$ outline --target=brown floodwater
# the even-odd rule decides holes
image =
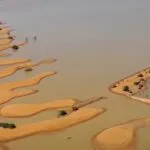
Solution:
[[[58,1],[50,0],[12,0],[4,0],[0,2],[0,18],[17,30],[13,33],[17,36],[17,41],[19,42],[27,37],[29,38],[29,44],[14,53],[11,49],[7,50],[13,54],[12,58],[30,58],[36,61],[51,57],[58,59],[57,63],[49,65],[44,65],[35,68],[33,72],[27,73],[20,71],[10,77],[0,80],[1,83],[28,78],[41,72],[50,70],[54,70],[58,71],[58,75],[45,79],[38,85],[30,88],[36,88],[40,91],[37,94],[16,99],[9,103],[40,103],[57,99],[64,99],[75,98],[83,100],[92,96],[106,96],[109,98],[91,105],[96,108],[107,108],[107,112],[94,119],[66,130],[65,132],[60,132],[53,134],[39,135],[11,142],[7,146],[12,150],[47,150],[51,149],[56,150],[93,150],[91,140],[94,135],[104,129],[129,120],[139,118],[150,116],[150,106],[139,102],[134,101],[122,96],[110,93],[108,90],[108,86],[118,79],[149,66],[150,46],[150,23],[149,19],[150,15],[150,2],[146,0],[128,0],[124,1],[116,0],[91,0],[56,0]],[[1,121],[10,121],[19,124],[24,124],[54,118],[58,112],[51,112],[47,111],[33,117],[18,119],[12,119],[1,118]],[[150,149],[150,144],[148,140],[150,137],[149,133],[150,128],[140,129],[138,136],[139,136],[138,144],[139,150],[145,150]],[[33,43],[33,36],[37,35],[37,41]],[[66,137],[72,137],[69,141]]]

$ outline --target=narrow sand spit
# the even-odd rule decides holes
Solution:
[[[0,46],[0,51],[2,51],[6,50],[10,48],[13,48],[11,47],[15,45],[19,47],[26,45],[28,43],[26,42],[21,42],[17,44],[9,44]]]
[[[9,65],[21,63],[32,61],[29,59],[1,59],[0,62],[0,66],[4,65],[2,66],[6,65]]]
[[[77,103],[77,101],[72,99],[68,100],[59,100],[51,101],[46,103],[38,104],[14,104],[5,106],[0,109],[0,114],[5,117],[27,117],[32,116],[44,111],[49,110],[56,110],[62,108],[70,107]]]
[[[13,74],[17,71],[28,67],[34,67],[44,64],[50,64],[55,62],[57,60],[55,59],[49,59],[51,60],[46,59],[44,60],[43,60],[39,62],[35,63],[31,62],[25,62],[21,63],[11,66],[10,66],[6,68],[1,71],[0,72],[0,78],[3,78],[9,76]]]
[[[149,104],[148,101],[150,101],[150,99],[146,98],[144,99],[136,96],[132,96],[134,95],[141,92],[141,91],[145,91],[143,90],[147,89],[146,82],[149,80],[150,76],[150,67],[147,68],[142,70],[127,77],[116,82],[112,84],[109,88],[110,91],[115,93],[124,95],[132,99]]]
[[[35,76],[35,77],[21,81],[12,82],[8,83],[0,84],[0,92],[1,90],[0,99],[0,104],[3,104],[15,98],[24,96],[32,94],[34,94],[38,91],[36,90],[25,90],[17,91],[14,89],[21,88],[31,86],[38,84],[41,80],[47,77],[55,75],[57,73],[54,71],[50,72],[48,72],[42,73],[38,75]]]
[[[136,142],[138,137],[137,136],[137,130],[145,127],[150,126],[150,117],[148,118],[144,118],[130,121],[126,123],[110,128],[103,131],[102,131],[95,136],[93,138],[93,144],[96,150],[137,150],[137,147]]]
[[[87,121],[103,113],[103,111],[102,109],[84,108],[79,109],[81,110],[76,111],[65,117],[52,119],[52,120],[41,121],[41,122],[29,124],[21,126],[19,126],[16,128],[12,130],[10,129],[0,129],[0,142],[4,142],[3,143],[11,141],[18,139],[19,139],[40,133],[52,133],[60,131],[68,128],[73,126]]]

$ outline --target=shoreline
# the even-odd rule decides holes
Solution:
[[[0,142],[6,143],[12,141],[20,139],[27,137],[32,136],[43,133],[51,134],[52,133],[56,133],[65,130],[74,126],[74,125],[78,125],[82,123],[84,123],[90,120],[95,118],[101,114],[102,114],[106,111],[103,109],[85,108],[81,108],[81,109],[68,115],[68,116],[60,118],[54,118],[56,119],[42,121],[38,123],[27,124],[23,126],[19,126],[15,129],[11,130],[12,129],[0,129]]]
[[[131,74],[131,75],[126,76],[117,81],[116,81],[109,86],[108,89],[110,92],[115,94],[122,95],[129,98],[133,100],[136,100],[137,102],[141,102],[149,105],[150,103],[150,98],[145,98],[134,96],[134,95],[144,91],[148,88],[147,85],[147,83],[150,78],[150,77],[147,77],[144,82],[143,84],[143,86],[144,84],[143,89],[138,90],[136,93],[132,94],[128,95],[130,94],[124,94],[123,92],[121,93],[113,90],[113,86],[119,83],[125,81],[123,80],[128,80],[128,79],[137,75],[141,73],[142,72],[147,71],[145,70],[150,70],[150,67],[147,67],[141,70]]]
[[[69,100],[54,100],[49,102],[38,104],[13,104],[7,105],[3,107],[0,108],[0,114],[2,117],[13,118],[24,118],[33,116],[41,113],[47,111],[53,111],[61,109],[69,108],[73,106],[73,105],[78,103],[79,101],[80,100],[71,99]]]
[[[137,144],[137,140],[138,138],[137,133],[139,129],[144,128],[150,126],[150,117],[143,117],[145,118],[135,119],[129,120],[129,121],[117,124],[112,127],[104,129],[97,133],[92,137],[92,145],[95,150],[100,150],[98,149],[105,150],[110,150],[113,146],[113,150],[136,150]],[[121,137],[116,137],[119,135]],[[118,131],[118,135],[117,133]]]

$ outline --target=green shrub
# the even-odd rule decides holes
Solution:
[[[139,82],[134,82],[134,85],[139,85],[141,83]]]
[[[19,46],[15,45],[14,46],[13,44],[12,49],[17,50],[19,49]]]
[[[139,74],[138,77],[143,77],[143,74]]]
[[[58,116],[63,116],[67,115],[67,112],[65,110],[61,110],[58,112]]]
[[[113,84],[112,88],[116,88],[118,86],[114,85]]]
[[[11,123],[0,123],[0,127],[14,129],[12,128],[16,128],[16,125]]]
[[[123,91],[129,91],[129,87],[128,86],[124,86],[123,89]]]

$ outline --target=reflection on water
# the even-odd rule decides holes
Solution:
[[[29,38],[29,44],[16,53],[13,53],[12,58],[30,58],[34,60],[40,60],[48,56],[55,57],[60,61],[52,66],[45,66],[38,68],[30,74],[18,73],[9,78],[4,79],[0,81],[1,82],[26,78],[46,70],[57,70],[59,73],[57,77],[52,79],[47,79],[37,86],[40,91],[37,95],[33,95],[29,97],[17,99],[13,102],[29,103],[33,102],[37,103],[44,102],[48,100],[74,98],[86,98],[92,96],[108,95],[108,100],[91,105],[98,108],[103,107],[109,109],[106,113],[99,117],[84,124],[69,129],[62,133],[51,135],[37,136],[13,142],[8,144],[11,150],[30,150],[34,149],[41,150],[44,148],[46,150],[52,149],[57,150],[63,149],[70,150],[82,149],[93,150],[90,142],[92,136],[99,131],[103,129],[108,128],[116,124],[136,118],[149,116],[150,112],[149,106],[118,95],[112,94],[107,89],[110,84],[119,79],[127,75],[147,67],[149,65],[150,29],[149,12],[150,2],[146,0],[128,0],[124,1],[116,0],[100,0],[102,1],[95,0],[91,1],[83,0],[70,0],[61,1],[45,0],[44,2],[41,0],[19,0],[5,0],[0,2],[0,7],[1,19],[7,22],[16,29],[15,33],[18,41],[23,40],[27,37]],[[53,116],[50,112],[46,112],[35,119],[30,118],[23,121],[23,119],[7,119],[20,124],[28,123],[37,120],[44,120]],[[143,149],[150,148],[149,142],[143,143],[145,137],[149,137],[148,132],[144,132],[138,146]],[[31,38],[35,35],[39,35],[37,42],[33,43]],[[69,136],[73,137],[70,141],[65,138]],[[40,143],[36,146],[35,142]],[[81,132],[82,136],[78,137]]]

